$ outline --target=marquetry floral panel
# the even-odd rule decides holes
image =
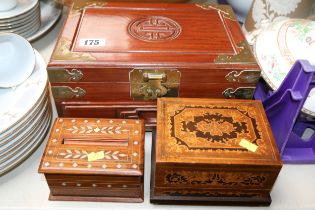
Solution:
[[[158,114],[157,137],[157,159],[162,161],[179,162],[193,161],[196,162],[215,162],[221,159],[231,159],[232,162],[243,159],[244,161],[249,160],[258,161],[256,160],[268,161],[279,160],[279,155],[266,117],[261,103],[256,101],[228,100],[188,99],[174,100],[176,99],[160,99],[158,103],[158,110],[160,110]],[[244,139],[249,146],[255,149],[250,149],[239,144]]]
[[[172,186],[177,188],[190,187],[196,187],[198,186],[204,188],[243,188],[263,188],[270,187],[268,181],[270,178],[270,173],[264,172],[237,172],[233,171],[229,172],[225,171],[198,171],[176,170],[167,170],[163,172],[163,185],[168,186]]]

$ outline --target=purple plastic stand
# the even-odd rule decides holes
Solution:
[[[284,162],[289,163],[315,163],[315,132],[307,139],[303,139],[302,136],[307,128],[314,131],[315,129],[315,123],[300,116],[300,112],[311,89],[315,87],[315,67],[310,65],[309,61],[303,60],[298,60],[293,66],[285,79],[277,90],[273,92],[269,89],[263,81],[259,81],[255,94],[255,99],[262,101],[275,138],[281,155]]]

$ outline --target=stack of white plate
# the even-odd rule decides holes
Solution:
[[[5,54],[0,52],[0,76],[6,78],[6,80],[0,80],[0,104],[0,176],[7,172],[15,167],[32,154],[32,153],[40,144],[44,139],[50,127],[52,115],[51,105],[49,95],[48,79],[46,69],[46,63],[39,53],[31,48],[34,58],[34,64],[30,63],[29,52],[25,48],[21,48],[22,44],[16,40],[23,38],[17,35],[11,34],[2,34],[0,37],[0,47],[4,48]],[[33,65],[31,73],[24,80],[24,71],[19,71],[19,67],[28,67]],[[3,67],[7,65],[3,58],[10,61],[12,67],[11,74],[7,76]],[[17,57],[15,62],[18,65],[14,65],[12,54]],[[6,87],[17,83],[20,82],[19,84],[12,87]],[[21,57],[23,55],[26,59]],[[14,75],[12,78],[10,75]]]
[[[15,33],[20,35],[24,37],[28,37],[38,31],[41,25],[41,21],[40,6],[39,0],[0,0],[0,32],[6,32]]]

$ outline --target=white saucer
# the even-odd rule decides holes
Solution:
[[[9,33],[0,33],[0,49],[1,47],[0,56],[0,87],[5,88],[13,87],[19,85],[29,77],[32,73],[34,69],[35,65],[35,56],[34,51],[32,47],[29,42],[22,37],[18,35]]]

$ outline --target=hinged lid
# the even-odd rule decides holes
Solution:
[[[156,163],[171,164],[220,164],[236,165],[240,164],[245,165],[281,165],[280,156],[262,105],[260,101],[232,100],[198,99],[159,98],[158,103],[157,134],[156,145]]]
[[[41,162],[39,170],[40,173],[68,174],[126,175],[133,176],[139,176],[143,175],[144,147],[144,129],[143,121],[139,120],[106,119],[80,118],[57,118],[53,127],[43,156]]]
[[[75,0],[49,64],[50,68],[62,67],[69,68],[74,67],[78,68],[83,67],[103,68],[108,67],[120,68],[125,67],[137,68],[142,67],[151,67],[160,68],[164,67],[218,69],[232,68],[242,70],[251,69],[258,70],[259,68],[242,33],[238,22],[231,8],[226,5],[196,4],[164,4],[128,3],[106,2],[98,0],[89,1],[83,0]]]

